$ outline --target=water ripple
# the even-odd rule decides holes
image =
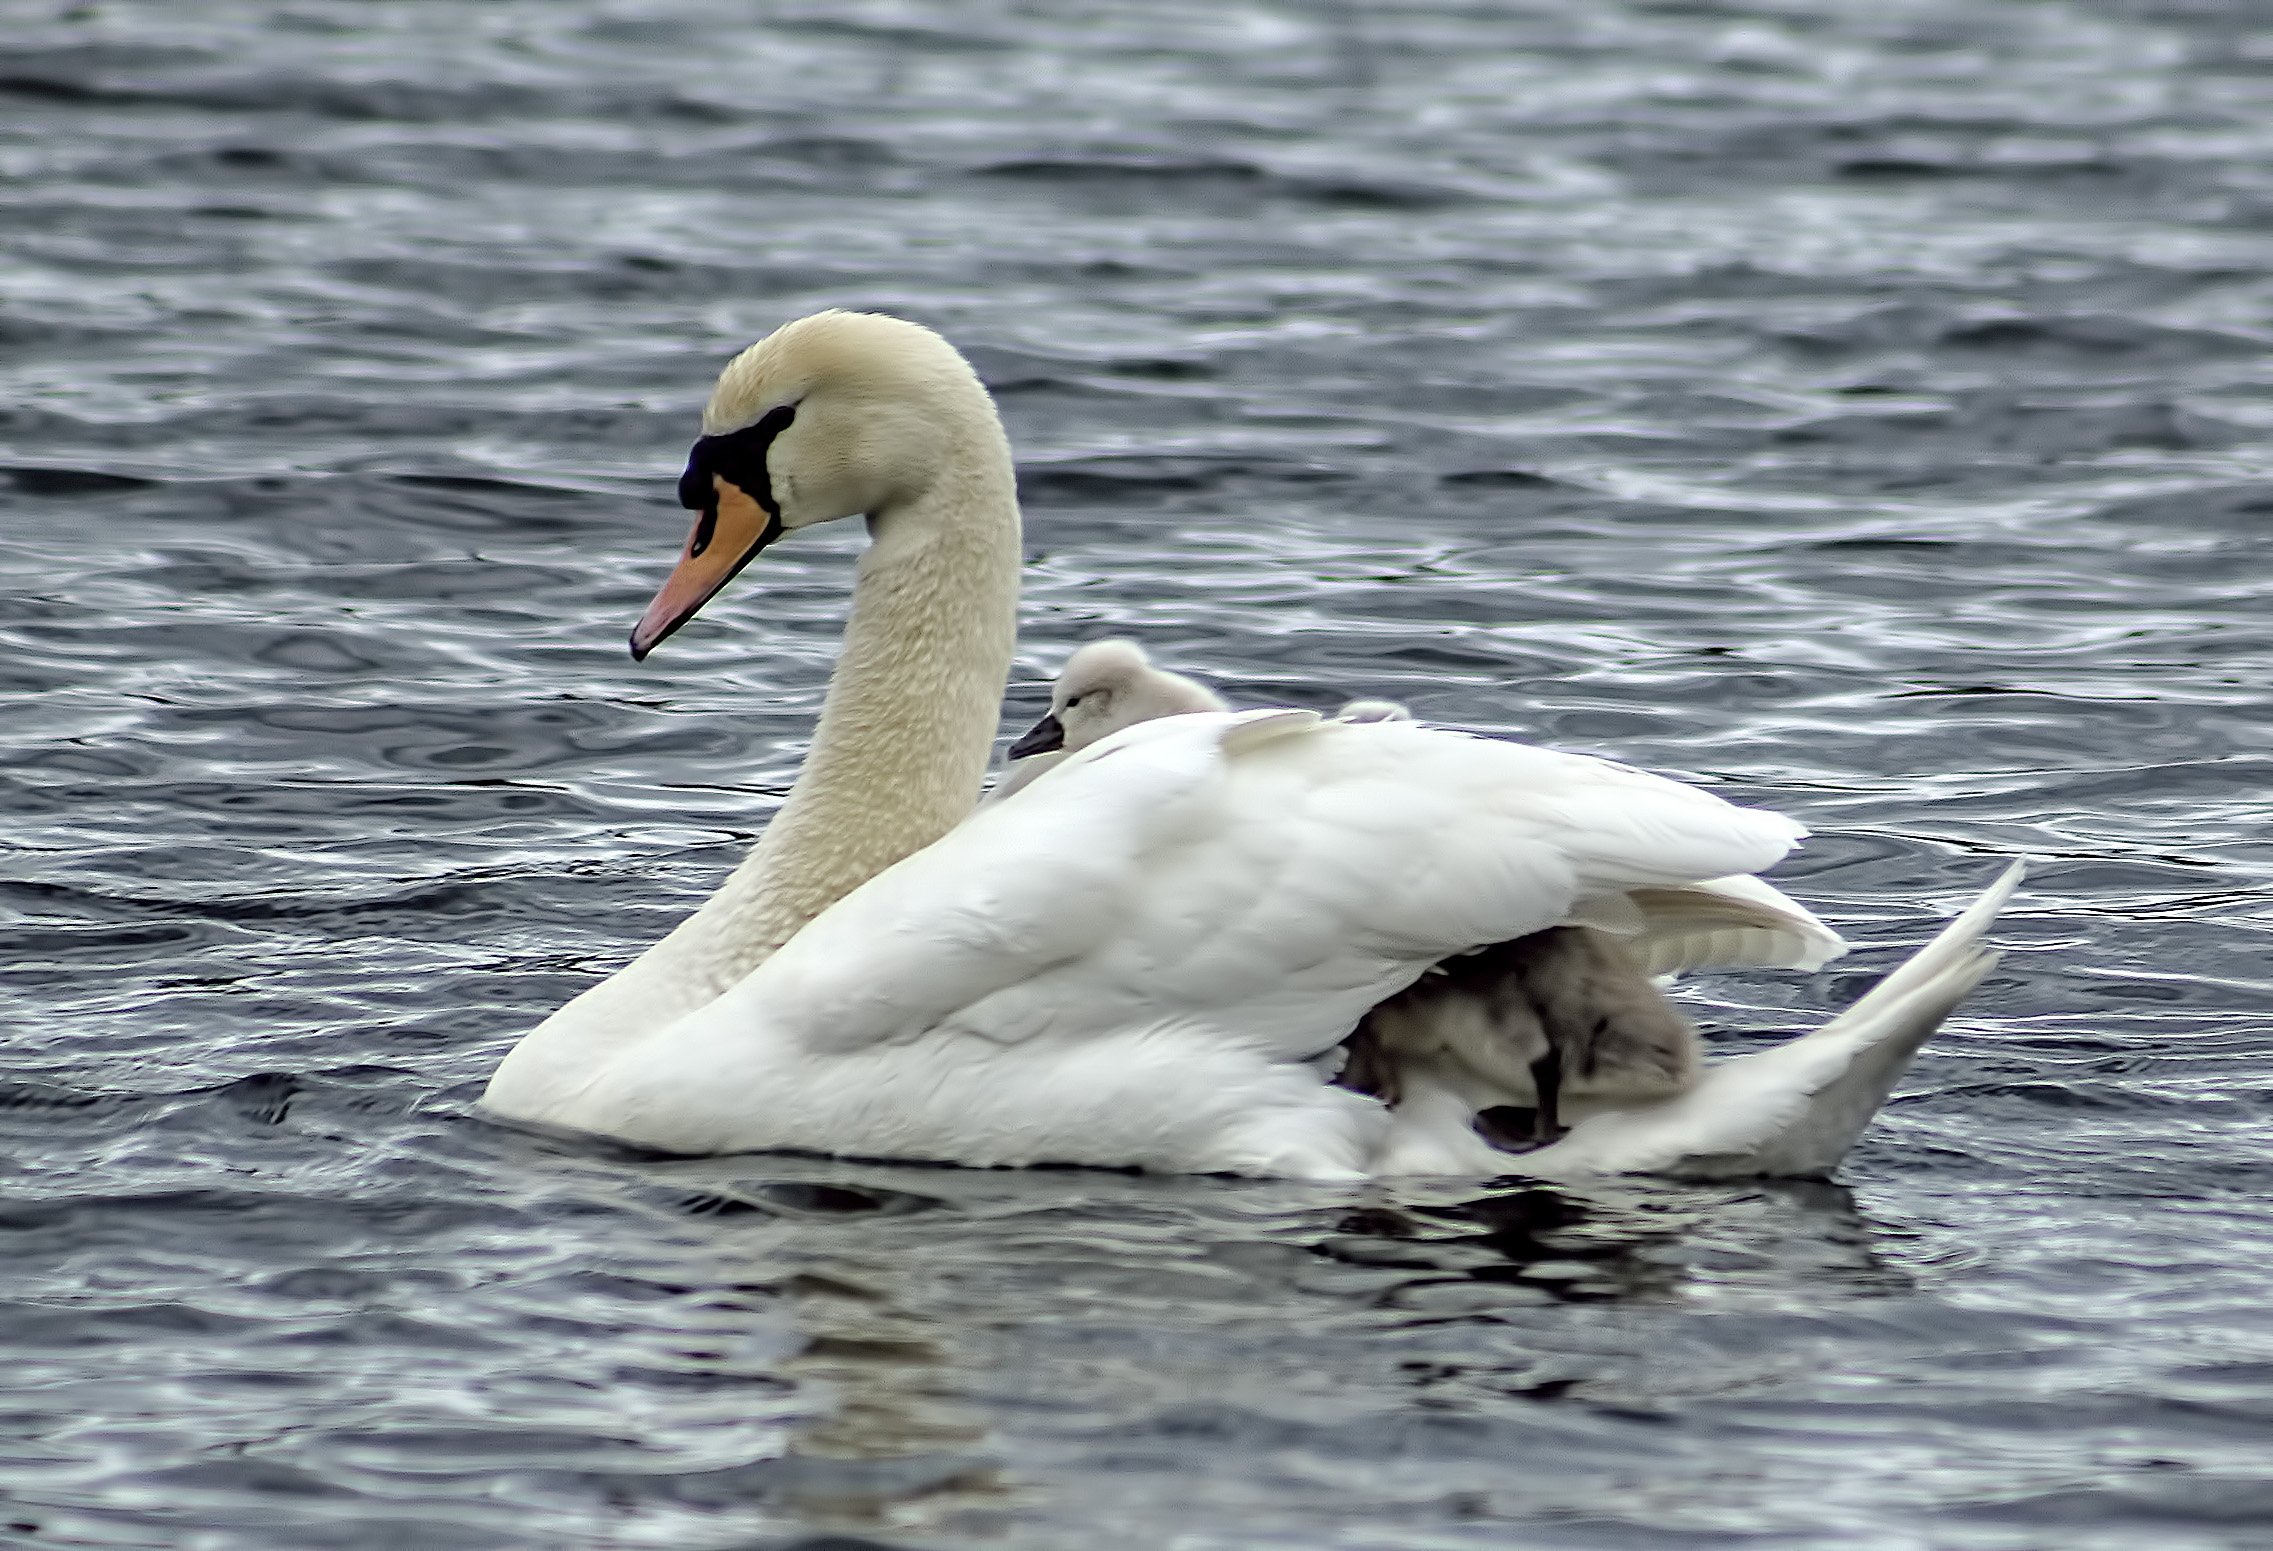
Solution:
[[[32,1544],[1430,1547],[2244,1545],[2273,1508],[2263,1446],[2273,1385],[2273,1042],[2268,409],[2262,48],[2238,11],[2209,5],[1393,7],[1168,4],[1106,15],[915,0],[831,0],[760,17],[708,0],[432,7],[1,3],[0,696],[5,1063],[0,1069],[7,1533]],[[1682,993],[1733,1050],[1844,1006],[2013,853],[2037,859],[1999,970],[1927,1053],[1836,1186],[1360,1189],[655,1155],[488,1126],[470,1105],[514,1035],[673,923],[739,856],[793,775],[832,662],[857,535],[803,536],[650,664],[627,665],[621,639],[683,532],[669,490],[713,366],[782,319],[822,305],[885,306],[949,329],[998,395],[1018,447],[1030,558],[1013,727],[1073,643],[1115,631],[1255,702],[1394,694],[1436,720],[1607,753],[1791,809],[1817,832],[1784,880],[1862,945],[1827,976],[1729,975]]]

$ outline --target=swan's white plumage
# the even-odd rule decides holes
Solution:
[[[1740,878],[1783,856],[1800,827],[1624,767],[1402,723],[1323,723],[1306,711],[1194,715],[1128,728],[963,823],[985,767],[1014,641],[1020,544],[1015,474],[998,415],[968,363],[930,330],[878,315],[824,313],[786,326],[727,367],[704,420],[714,438],[775,423],[775,440],[708,469],[714,499],[634,638],[644,652],[681,625],[774,535],[861,514],[870,526],[841,655],[804,770],[758,848],[708,905],[624,971],[561,1009],[508,1053],[483,1098],[492,1113],[695,1152],[787,1147],[986,1164],[1062,1161],[1326,1178],[1407,1171],[1505,1173],[1511,1162],[1420,1100],[1398,1111],[1328,1084],[1331,1050],[1366,1008],[1450,952],[1535,931],[1622,893],[1649,933],[1638,890],[1685,898],[1664,938],[1668,960],[1722,962],[1732,951],[1821,958],[1838,940],[1797,906]],[[1523,1164],[1532,1171],[1810,1172],[1835,1162],[1926,1034],[1986,966],[1979,944],[1998,892],[1914,963],[1833,1024],[1792,1044],[1715,1065],[1677,1102],[1598,1112]],[[705,535],[731,496],[738,539],[714,546]]]
[[[1795,843],[1799,826],[1618,765],[1400,723],[1342,724],[1288,711],[1180,716],[1118,733],[851,893],[719,1000],[624,1051],[569,1103],[533,1118],[687,1152],[794,1146],[986,1163],[1083,1162],[1329,1176],[1366,1173],[1385,1121],[1373,1101],[1324,1086],[1311,1066],[1369,1007],[1448,953],[1552,926],[1580,896],[1766,867]]]
[[[1736,876],[1581,898],[1562,924],[1588,926],[1620,938],[1648,974],[1663,977],[1715,969],[1754,967],[1814,971],[1848,949],[1840,935],[1809,911],[1757,876]],[[1149,720],[1199,711],[1228,709],[1219,695],[1193,679],[1160,668],[1132,641],[1110,638],[1087,643],[1071,655],[1052,684],[1050,720],[1058,724],[1063,750],[1014,761],[989,796],[996,802],[1014,794],[1054,765],[1117,732]],[[1394,700],[1363,698],[1344,703],[1335,719],[1359,723],[1412,722],[1410,710]]]
[[[1845,953],[1849,947],[1836,931],[1776,887],[1754,876],[1733,876],[1684,885],[1642,888],[1614,899],[1589,901],[1572,920],[1622,937],[1648,974],[1663,977],[1734,968],[1779,968],[1813,972]]]

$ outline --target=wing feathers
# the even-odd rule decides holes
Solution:
[[[810,925],[726,998],[736,1016],[790,1028],[809,1049],[840,1051],[951,1027],[1000,1041],[1111,1031],[1167,1010],[1202,1016],[1278,1060],[1307,1059],[1338,1041],[1366,1008],[1448,954],[1556,925],[1586,898],[1649,888],[1677,889],[1770,865],[1798,839],[1800,826],[1619,765],[1409,724],[1324,722],[1308,711],[1192,714],[1135,725],[1066,761],[1010,803],[988,805],[940,842],[879,875]],[[1745,914],[1745,901],[1674,906],[1690,938]]]

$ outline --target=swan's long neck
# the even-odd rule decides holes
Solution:
[[[761,374],[791,334],[810,355],[836,360],[840,429],[859,423],[884,441],[892,494],[870,496],[870,545],[860,562],[843,647],[804,768],[758,846],[708,902],[631,966],[579,995],[513,1048],[493,1077],[484,1102],[506,1114],[538,1118],[553,1112],[627,1046],[707,1004],[743,979],[812,918],[892,864],[935,840],[971,812],[987,766],[1015,643],[1020,526],[1011,453],[994,406],[974,373],[942,343],[886,334],[882,320],[826,313],[788,328],[740,357],[722,378],[722,393],[738,368]],[[898,353],[898,376],[866,407],[875,419],[860,421],[861,393],[876,380],[859,351]]]
[[[922,492],[870,516],[871,544],[860,561],[843,648],[803,770],[756,848],[716,895],[656,951],[672,950],[674,972],[707,997],[739,981],[808,921],[875,874],[938,838],[971,811],[989,763],[1015,642],[1021,530],[1009,447],[991,412],[958,446],[958,457]]]

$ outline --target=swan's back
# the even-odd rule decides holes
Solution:
[[[941,841],[883,873],[824,914],[726,998],[814,1049],[841,1050],[949,1029],[999,1042],[1087,1034],[1175,1017],[1208,1022],[1278,1060],[1308,1059],[1335,1045],[1367,1007],[1449,953],[1538,931],[1563,919],[1581,895],[1745,873],[1777,861],[1802,833],[1793,822],[1610,763],[1402,723],[1344,724],[1283,711],[1184,716],[1135,726],[1072,758],[1012,803],[989,806]],[[724,1037],[699,1015],[666,1038]]]

